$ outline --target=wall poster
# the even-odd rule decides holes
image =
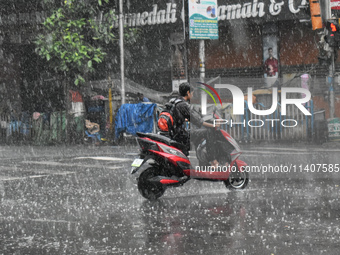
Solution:
[[[278,55],[277,38],[276,34],[267,34],[269,35],[264,35],[263,40],[263,64],[264,76],[267,88],[268,87],[272,87],[277,80],[279,76],[279,62]]]

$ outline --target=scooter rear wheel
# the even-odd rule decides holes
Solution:
[[[165,186],[160,183],[153,183],[148,180],[151,178],[159,175],[158,171],[155,167],[150,167],[141,173],[138,179],[138,189],[141,195],[145,198],[149,200],[155,200],[162,196],[166,190],[166,186]]]
[[[237,171],[235,172],[231,172],[229,176],[228,180],[224,181],[225,186],[229,189],[233,190],[238,189],[244,189],[248,185],[249,179],[249,173],[245,171],[242,172],[237,169]]]

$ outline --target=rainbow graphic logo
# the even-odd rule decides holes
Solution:
[[[205,86],[215,93],[215,94],[219,100],[219,101],[222,107],[222,102],[220,97],[216,90],[211,86],[207,84],[201,82],[197,82],[197,83]],[[216,107],[217,105],[216,101],[215,99],[211,92],[209,90],[202,88],[199,87],[199,89],[200,89],[208,94],[213,100],[215,104]]]

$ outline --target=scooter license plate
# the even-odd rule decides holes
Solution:
[[[139,158],[138,158],[134,160],[131,165],[133,167],[140,167],[142,164],[144,160]]]

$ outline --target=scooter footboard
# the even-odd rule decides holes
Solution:
[[[247,163],[246,163],[243,161],[238,159],[237,158],[236,163],[240,172],[246,171],[247,165],[248,167]]]

